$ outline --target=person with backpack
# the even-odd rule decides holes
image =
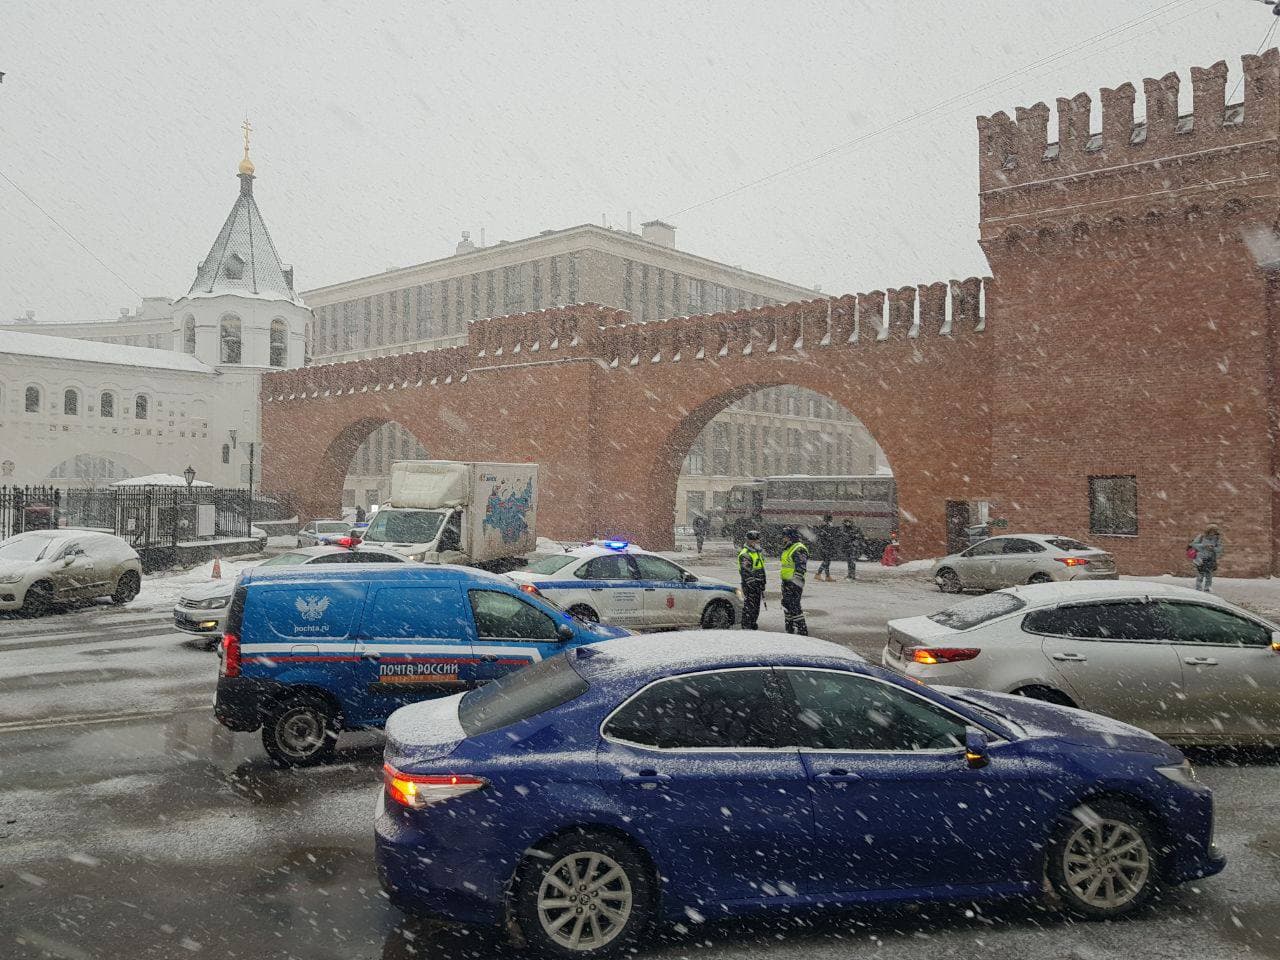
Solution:
[[[1213,577],[1224,551],[1224,542],[1218,526],[1211,523],[1205,528],[1204,532],[1191,541],[1187,549],[1188,556],[1196,570],[1195,589],[1204,592],[1211,592]]]

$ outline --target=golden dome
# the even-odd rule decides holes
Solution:
[[[238,166],[239,175],[253,175],[255,170],[254,164],[249,158],[246,153],[245,157],[240,162]]]
[[[252,128],[247,118],[246,118],[242,125],[244,140],[244,155],[238,166],[239,175],[253,175],[255,170],[254,165],[249,157],[249,149],[250,135]]]

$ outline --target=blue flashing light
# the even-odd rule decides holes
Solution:
[[[609,549],[619,551],[626,550],[630,545],[628,541],[614,540],[606,540],[603,545]]]

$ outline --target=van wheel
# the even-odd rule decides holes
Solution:
[[[52,585],[47,581],[37,581],[27,589],[20,612],[24,617],[34,617],[46,615],[52,608],[54,604],[54,594]]]
[[[591,623],[598,623],[600,620],[598,613],[592,608],[584,604],[578,604],[569,608],[567,612],[571,615],[581,620]]]
[[[511,906],[513,918],[521,936],[537,955],[556,957],[607,957],[634,950],[653,918],[654,886],[650,870],[636,850],[618,838],[585,830],[577,830],[537,847],[536,855],[523,861],[513,886]]]
[[[263,746],[270,757],[281,766],[311,766],[330,761],[334,752],[339,731],[335,715],[330,706],[319,697],[304,695],[277,705],[265,719],[262,731]]]
[[[716,600],[707,605],[701,617],[701,628],[706,629],[730,629],[734,623],[734,611],[730,604],[722,600]]]
[[[937,574],[936,580],[942,593],[957,594],[962,591],[962,584],[957,574],[952,569],[943,569]]]
[[[1159,875],[1156,848],[1148,820],[1142,813],[1120,801],[1101,799],[1078,807],[1062,824],[1049,848],[1047,870],[1050,882],[1067,909],[1078,916],[1095,920],[1113,920],[1137,910],[1151,897]]]
[[[115,589],[111,596],[111,603],[118,605],[127,604],[137,597],[140,591],[140,579],[137,573],[133,571],[127,571],[120,576]]]

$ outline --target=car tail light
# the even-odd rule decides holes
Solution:
[[[541,593],[535,585],[526,583],[521,583],[518,588],[527,594],[537,597],[542,597]]]
[[[980,648],[947,648],[912,648],[909,652],[909,658],[912,662],[929,665],[973,660],[981,653]]]
[[[1071,556],[1065,557],[1055,557],[1054,559],[1068,567],[1083,566],[1090,562],[1087,558]]]
[[[236,677],[240,675],[241,663],[240,640],[235,634],[225,632],[221,644],[221,675],[225,677]]]
[[[413,809],[420,809],[486,787],[489,783],[481,778],[463,775],[420,775],[401,772],[389,764],[383,764],[384,784],[389,796],[396,802]]]

